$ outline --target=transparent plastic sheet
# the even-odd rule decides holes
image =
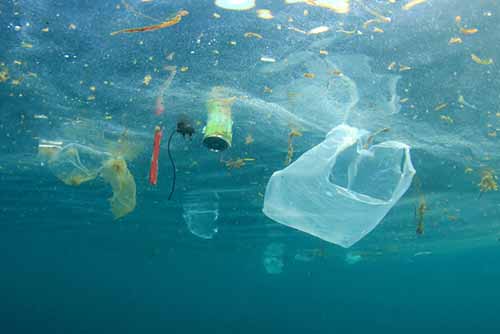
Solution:
[[[47,164],[52,173],[67,185],[77,186],[85,182],[90,181],[96,178],[101,170],[103,163],[110,155],[93,149],[87,146],[71,143],[59,148],[55,147],[49,148],[45,142],[39,145],[40,155],[48,157]]]
[[[189,231],[194,235],[204,239],[212,239],[217,234],[218,230],[219,206],[218,201],[219,199],[217,193],[203,192],[191,192],[184,195],[183,208],[183,217]]]
[[[394,141],[388,141],[369,146],[367,141],[369,133],[346,125],[340,125],[331,130],[325,140],[305,153],[296,161],[286,168],[273,174],[266,188],[263,212],[270,218],[280,223],[305,232],[344,247],[350,247],[376,227],[387,213],[403,195],[410,186],[415,171],[411,162],[409,145]]]

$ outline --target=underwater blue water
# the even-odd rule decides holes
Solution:
[[[498,175],[500,158],[496,131],[500,131],[498,51],[497,47],[499,4],[495,1],[430,0],[407,11],[401,8],[406,1],[350,1],[351,12],[344,15],[306,4],[285,5],[283,0],[257,0],[257,8],[272,9],[273,20],[257,19],[255,9],[239,12],[217,8],[212,0],[138,1],[111,1],[1,0],[0,5],[0,72],[8,70],[8,79],[0,81],[0,333],[420,333],[496,333],[500,328],[500,197],[498,191],[482,191],[480,184],[485,175]],[[344,121],[372,132],[388,127],[390,131],[376,137],[409,143],[418,180],[369,236],[347,250],[274,222],[262,213],[266,184],[274,171],[282,169],[290,151],[289,132],[297,127],[303,135],[293,138],[294,159],[322,141],[328,130]],[[137,185],[137,204],[132,212],[116,221],[110,210],[111,187],[99,176],[78,186],[66,185],[38,148],[44,139],[80,144],[106,154],[124,156]],[[233,107],[233,147],[222,153],[209,152],[202,144],[206,101],[214,86],[224,86],[237,100]],[[166,150],[166,138],[180,118],[187,117],[196,129],[191,141],[175,135],[171,149],[177,165],[177,185],[172,201],[167,201],[173,173]],[[140,34],[109,36],[112,31],[158,23],[184,7],[191,13],[171,28]],[[147,183],[155,125],[165,125],[157,187]],[[166,113],[155,116],[155,102],[167,74],[163,66],[177,66],[177,74],[164,95]],[[417,206],[425,202],[425,233],[417,234]],[[338,87],[329,75],[349,77],[356,86],[356,95],[347,85]],[[392,18],[390,23],[375,22],[384,32],[373,32],[374,11]],[[455,16],[462,16],[461,24],[480,29],[476,35],[462,35]],[[323,24],[331,30],[318,36],[304,33]],[[344,109],[345,96],[359,98],[358,106]],[[488,65],[473,63],[471,53],[494,62]],[[262,34],[262,39],[243,37],[249,31]],[[451,45],[449,39],[460,35],[464,43]],[[238,158],[248,158],[242,166],[230,167]],[[276,63],[262,63],[261,56],[276,58]],[[150,84],[143,83],[147,74],[153,76]],[[399,65],[412,67],[401,72]]]

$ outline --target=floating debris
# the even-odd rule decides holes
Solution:
[[[238,169],[246,165],[247,162],[252,162],[256,160],[253,158],[237,158],[239,159],[225,161],[221,160],[229,170],[237,168]]]
[[[0,69],[0,83],[5,82],[9,79],[9,71],[7,67],[3,66],[1,66]]]
[[[170,86],[177,72],[177,67],[175,66],[166,66],[165,69],[171,73],[169,75],[160,88],[159,91],[155,104],[155,113],[157,116],[161,115],[165,111],[164,104],[164,96],[165,92]]]
[[[426,3],[428,1],[426,0],[413,0],[403,5],[402,9],[405,10],[409,10],[416,6],[420,4]]]
[[[288,142],[287,155],[285,161],[285,166],[288,166],[291,162],[293,158],[294,151],[293,142],[293,138],[302,136],[302,134],[299,130],[295,129],[291,129],[291,130],[288,136]]]
[[[144,77],[143,82],[143,84],[147,86],[149,85],[152,79],[152,76],[148,74]]]
[[[472,35],[477,33],[478,31],[478,29],[474,28],[467,29],[462,27],[461,29],[460,27],[460,32],[465,35]]]
[[[29,43],[23,41],[21,44],[21,47],[29,49],[33,48],[33,45]]]
[[[446,122],[450,124],[453,124],[454,122],[454,120],[449,116],[445,115],[441,115],[440,118],[441,120]]]
[[[245,144],[248,145],[252,144],[254,141],[254,139],[252,135],[250,134],[248,134],[245,139]]]
[[[181,21],[182,17],[186,16],[190,13],[186,10],[180,10],[173,18],[158,24],[142,27],[125,29],[113,32],[109,35],[113,36],[118,34],[127,33],[133,33],[158,30],[169,27],[179,23]]]
[[[289,30],[301,33],[302,34],[307,34],[307,32],[305,31],[292,26],[288,27],[288,29]]]
[[[257,13],[257,17],[261,18],[262,19],[269,20],[274,18],[271,11],[267,9],[260,9],[256,11]]]
[[[271,57],[263,56],[260,59],[260,61],[264,62],[268,62],[272,63],[276,62],[276,59]]]
[[[404,65],[400,64],[399,67],[399,71],[401,72],[410,70],[413,69],[409,66]]]
[[[471,59],[476,63],[482,65],[489,65],[493,64],[493,59],[489,58],[487,58],[483,59],[478,56],[474,54],[471,54]]]
[[[255,7],[255,0],[215,0],[215,5],[219,7],[227,10],[231,10],[242,11],[251,9]]]
[[[330,28],[326,26],[320,26],[315,28],[314,28],[308,31],[307,34],[310,35],[324,33],[330,30]]]
[[[438,104],[434,109],[434,111],[439,111],[447,107],[448,105],[448,103],[440,103],[442,104]]]
[[[253,38],[262,39],[263,37],[263,36],[257,33],[251,32],[246,32],[244,35],[244,37],[249,38]]]
[[[480,191],[480,197],[484,192],[497,191],[498,191],[498,185],[497,183],[498,177],[495,175],[493,170],[487,169],[482,172],[482,176],[479,184],[478,184]]]
[[[461,44],[463,42],[461,38],[459,37],[452,37],[448,42],[448,44],[452,45],[453,44]]]
[[[161,127],[159,126],[155,126],[154,138],[153,151],[152,155],[150,168],[149,181],[151,185],[155,185],[157,184],[158,176],[158,163],[162,134],[163,132]]]

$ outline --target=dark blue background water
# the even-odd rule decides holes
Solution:
[[[283,275],[267,275],[260,265],[260,253],[251,250],[241,251],[231,247],[222,251],[199,252],[179,247],[159,246],[155,255],[147,251],[152,236],[138,231],[136,240],[127,240],[118,234],[104,240],[84,232],[26,232],[22,234],[10,232],[1,234],[1,258],[2,263],[0,321],[4,333],[83,333],[100,332],[123,333],[163,333],[168,332],[193,333],[202,331],[222,333],[285,332],[297,333],[308,332],[317,333],[332,332],[419,333],[423,330],[433,333],[449,332],[496,331],[500,326],[497,314],[500,295],[498,285],[500,274],[497,249],[425,259],[409,263],[386,261],[355,266],[326,262],[291,265]]]

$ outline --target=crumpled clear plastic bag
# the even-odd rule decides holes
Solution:
[[[369,132],[342,124],[331,130],[323,142],[306,152],[296,161],[284,169],[274,173],[267,185],[263,211],[266,216],[280,223],[315,236],[346,248],[351,246],[373,230],[407,190],[411,184],[415,171],[411,161],[409,146],[401,142],[391,141],[370,145],[373,138]]]
[[[55,141],[41,140],[39,144],[39,156],[43,160],[54,175],[64,183],[71,186],[78,186],[84,183],[96,179],[99,175],[112,186],[113,195],[110,199],[111,210],[116,220],[133,211],[136,205],[136,184],[133,176],[129,170],[125,160],[121,157],[116,157],[107,152],[99,151],[88,146],[75,143],[70,143],[63,146],[63,142]]]
[[[40,144],[39,148],[40,154],[48,158],[47,163],[50,170],[62,181],[68,185],[77,186],[85,182],[95,179],[99,174],[103,162],[110,156],[86,146],[73,143],[58,148],[54,145],[50,146],[46,144]]]

